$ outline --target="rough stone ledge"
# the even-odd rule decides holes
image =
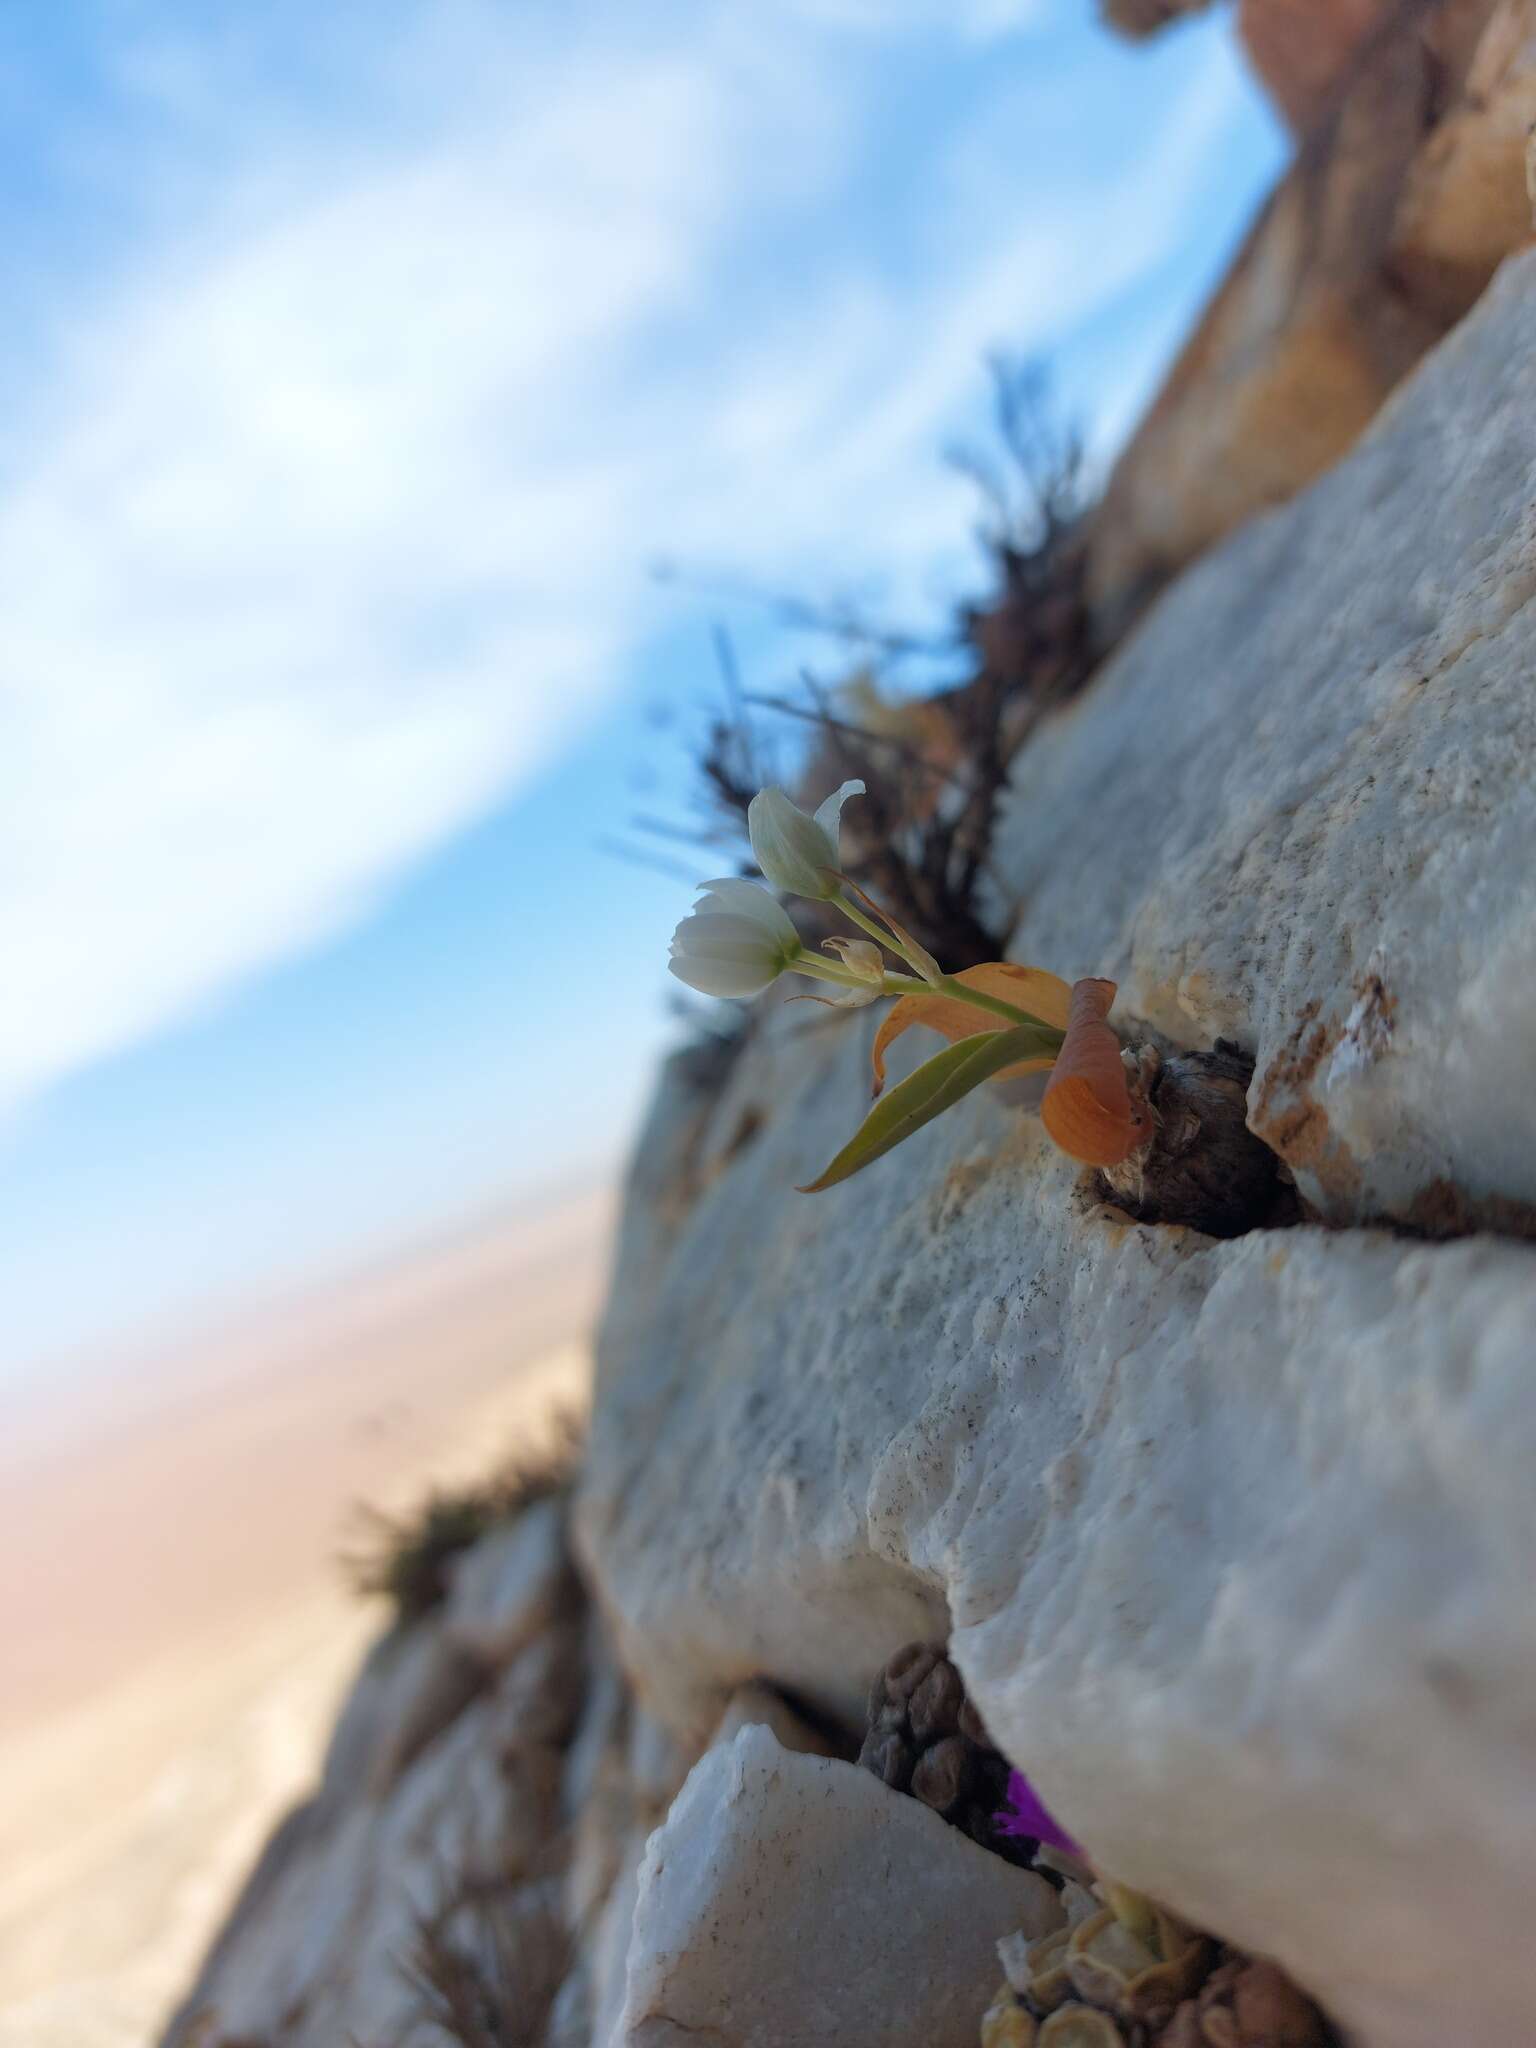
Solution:
[[[1345,455],[1395,386],[1480,297],[1503,259],[1532,239],[1524,144],[1536,113],[1536,0],[1242,0],[1238,19],[1255,65],[1302,134],[1297,151],[1114,470],[1086,538],[1086,595],[1100,645],[1108,645],[1179,569],[1250,517],[1289,498]],[[1144,30],[1186,9],[1176,0],[1130,0]]]
[[[1185,575],[1078,703],[1034,738],[1017,769],[995,856],[1006,889],[1023,907],[1009,956],[1121,982],[1120,1021],[1139,1019],[1182,1047],[1231,1038],[1256,1056],[1249,1121],[1294,1171],[1302,1194],[1331,1222],[1396,1222],[1417,1230],[1529,1229],[1536,1216],[1536,814],[1536,255],[1509,263],[1485,301],[1397,395],[1350,458],[1294,504],[1257,522]]]
[[[1187,574],[1084,695],[1022,755],[995,852],[1001,886],[1023,905],[1010,956],[1122,982],[1121,1019],[1186,1048],[1228,1037],[1257,1056],[1248,1114],[1324,1218],[1351,1228],[1259,1231],[1222,1243],[1097,1208],[1037,1128],[983,1090],[855,1182],[811,1199],[792,1194],[855,1123],[866,1092],[869,1022],[773,1011],[710,1098],[668,1079],[641,1150],[606,1329],[577,1536],[625,1662],[656,1718],[701,1743],[726,1691],[759,1673],[852,1727],[870,1673],[905,1639],[945,1635],[993,1735],[1106,1867],[1250,1949],[1273,1953],[1371,2048],[1528,2041],[1536,1962],[1522,1925],[1536,1882],[1534,1250],[1508,1241],[1411,1242],[1451,1202],[1457,1227],[1536,1205],[1536,316],[1536,258],[1519,258],[1335,473]]]
[[[853,1726],[870,1672],[903,1639],[946,1633],[988,1727],[1105,1865],[1234,1940],[1277,1957],[1369,2042],[1407,2048],[1463,2037],[1536,2009],[1536,1968],[1514,1925],[1536,1879],[1536,1726],[1519,1704],[1536,1696],[1536,1630],[1527,1593],[1536,1544],[1529,1330],[1536,1325],[1536,1251],[1487,1239],[1419,1246],[1387,1233],[1297,1228],[1217,1244],[1186,1230],[1131,1225],[1074,1198],[1074,1175],[1028,1123],[983,1093],[858,1182],[813,1199],[785,1193],[858,1104],[869,1027],[774,1020],[749,1045],[695,1140],[707,1154],[755,1103],[765,1123],[688,1212],[631,1205],[577,1529],[628,1670],[652,1713],[700,1740],[730,1685],[761,1672]],[[1479,1955],[1479,1972],[1446,1977],[1446,1949]]]
[[[749,1726],[705,1754],[647,1847],[639,1876],[625,2005],[616,2033],[617,2048],[671,2048],[689,2041],[717,2048],[835,2048],[876,2040],[885,2048],[974,2048],[986,1989],[997,1974],[995,1942],[1022,1927],[1041,1935],[1065,1921],[1055,1894],[1040,1876],[1004,1864],[854,1765],[783,1750],[766,1727]]]

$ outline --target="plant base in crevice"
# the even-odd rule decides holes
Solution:
[[[986,1847],[1017,1866],[1034,1869],[1059,1890],[1061,1928],[1029,1944],[1020,1934],[998,1944],[1008,1975],[980,2023],[980,2048],[1336,2048],[1337,2036],[1324,2016],[1278,1967],[1194,1931],[1150,1901],[1096,1879],[1090,1865],[999,1827],[1009,1793],[1010,1764],[997,1752],[942,1645],[916,1642],[897,1650],[873,1679],[860,1763],[894,1790],[916,1797]]]
[[[1071,1965],[1060,1963],[1065,1938],[1058,1936],[1035,1946],[1053,1951],[1040,1982],[1051,1986],[1045,2002],[1005,1980],[981,2020],[978,2048],[1340,2048],[1340,2036],[1323,2014],[1273,1962],[1195,1938],[1197,1947],[1215,1960],[1202,1966],[1201,1981],[1175,2002],[1147,2003],[1140,2012],[1118,2000],[1080,1997],[1070,1975]]]
[[[1227,1949],[1196,1998],[1184,2002],[1163,2029],[1155,2048],[1296,2048],[1340,2048],[1337,2030],[1274,1963]]]
[[[1336,2031],[1323,2013],[1275,1962],[1233,1948],[1181,1920],[1149,1896],[1116,1883],[1084,1861],[1043,1848],[1040,1859],[1061,1876],[1059,1924],[1031,1938],[1024,1930],[997,1943],[1005,1978],[981,2020],[979,2048],[1341,2048]]]
[[[996,1819],[1006,1800],[1010,1766],[993,1745],[966,1693],[960,1676],[940,1645],[911,1643],[894,1654],[876,1676],[870,1693],[868,1729],[858,1761],[894,1790],[913,1795],[985,1847],[1024,1868],[1030,1865],[1035,1843],[999,1832]]]
[[[1096,1173],[1097,1192],[1141,1222],[1185,1225],[1217,1238],[1231,1238],[1256,1228],[1281,1227],[1299,1219],[1299,1204],[1274,1152],[1248,1129],[1246,1097],[1254,1062],[1236,1046],[1219,1039],[1211,1052],[1180,1052],[1165,1057],[1149,1045],[1126,1055],[1132,1096],[1145,1102],[1153,1112],[1155,1131],[1152,1141],[1117,1166]]]

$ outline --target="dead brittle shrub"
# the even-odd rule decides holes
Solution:
[[[531,1505],[569,1490],[581,1451],[581,1428],[571,1416],[558,1417],[545,1444],[536,1450],[519,1454],[479,1481],[453,1488],[432,1488],[412,1509],[395,1515],[368,1505],[358,1510],[361,1533],[357,1547],[342,1558],[353,1589],[363,1596],[387,1599],[400,1623],[409,1624],[431,1611],[447,1596],[449,1567],[455,1558],[493,1530],[514,1521]]]
[[[558,1908],[556,1889],[527,1885],[514,1894],[505,1892],[464,1899],[418,1919],[415,1941],[399,1966],[418,1998],[421,2015],[463,2048],[541,2048],[553,2003],[570,1963],[570,1940]]]
[[[830,680],[803,668],[793,686],[766,694],[745,689],[731,638],[718,626],[713,634],[723,696],[697,738],[693,816],[686,822],[638,816],[640,832],[717,849],[721,874],[740,866],[749,804],[765,786],[803,791],[862,781],[868,798],[846,850],[848,875],[879,898],[921,943],[960,970],[997,958],[1011,916],[989,867],[995,825],[1011,762],[1039,718],[1082,686],[1094,663],[1084,591],[1084,534],[1088,503],[1081,438],[1056,424],[1039,367],[1001,355],[992,359],[992,432],[986,445],[953,448],[948,461],[975,484],[983,509],[975,531],[990,587],[934,632],[907,631],[867,617],[858,607],[748,591],[785,625],[835,645],[839,671]],[[658,857],[615,846],[629,857],[660,865]]]

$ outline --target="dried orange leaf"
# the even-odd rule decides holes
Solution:
[[[1056,1059],[1041,1102],[1041,1118],[1050,1137],[1068,1155],[1086,1164],[1107,1167],[1119,1164],[1151,1135],[1148,1114],[1131,1101],[1118,1037],[1105,1020],[1116,994],[1116,983],[1088,977],[1073,984],[1065,1040]]]
[[[920,1023],[938,1031],[952,1042],[998,1029],[1005,1020],[991,1018],[989,1013],[955,998],[934,994],[907,995],[892,1006],[882,1023],[872,1048],[873,1092],[878,1097],[885,1083],[885,1056],[890,1044],[912,1026]],[[968,986],[1008,1002],[1060,1030],[1067,1026],[1071,992],[1066,982],[1046,971],[1006,962],[989,962],[964,970],[953,978]],[[1048,1068],[1053,1063],[1047,1055],[1022,1061],[994,1078],[1003,1079]]]

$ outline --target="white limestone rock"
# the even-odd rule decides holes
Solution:
[[[574,1821],[590,1805],[598,1775],[607,1760],[623,1752],[630,1704],[623,1676],[613,1658],[606,1633],[596,1615],[589,1615],[584,1630],[583,1653],[586,1681],[579,1717],[567,1748],[562,1803],[566,1820]]]
[[[836,2048],[878,2039],[883,2048],[972,2048],[997,1967],[995,1942],[1024,1924],[1041,1934],[1063,1923],[1055,1895],[1043,1879],[990,1856],[915,1800],[890,1790],[856,1766],[781,1749],[765,1726],[747,1726],[695,1766],[663,1826],[650,1838],[640,1872],[619,2041],[621,2048],[672,2048],[686,2041],[724,2048]]]
[[[449,1592],[443,1623],[445,1634],[455,1646],[492,1669],[501,1669],[554,1620],[569,1601],[569,1566],[564,1532],[565,1502],[552,1498],[533,1503],[504,1528],[496,1528],[450,1563]]]
[[[487,1933],[494,1922],[512,1961],[524,1954],[529,1983],[546,1968],[562,1890],[549,1868],[561,1834],[562,1753],[545,1738],[556,1715],[569,1716],[569,1701],[542,1717],[530,1712],[530,1686],[541,1671],[565,1686],[564,1623],[554,1631],[555,1655],[543,1655],[547,1637],[530,1644],[496,1686],[463,1708],[381,1788],[337,1778],[286,1826],[250,1883],[167,2039],[178,2048],[226,2040],[281,2040],[291,2048],[333,2048],[346,2041],[438,2048],[439,2034],[425,2019],[421,1990],[409,1975],[423,1920],[464,1895],[475,1900]],[[370,1660],[360,1685],[369,1696],[382,1684],[379,1660]],[[364,1727],[369,1714],[359,1705],[352,1726]]]
[[[1536,1249],[1503,1237],[1433,1245],[1364,1228],[1256,1233],[1225,1245],[1095,1208],[1033,1124],[982,1090],[849,1186],[796,1196],[859,1117],[873,1023],[800,1008],[765,1018],[717,1096],[702,1107],[673,1072],[648,1135],[625,1225],[578,1520],[579,1545],[648,1711],[702,1742],[734,1687],[759,1675],[856,1728],[869,1675],[905,1639],[946,1635],[989,1730],[1104,1867],[1237,1942],[1275,1955],[1371,2048],[1536,2038],[1536,1956],[1521,1925],[1536,1884],[1536,1376]],[[1231,543],[1177,586],[1092,692],[1026,753],[1000,845],[1001,883],[1026,905],[1013,953],[1068,974],[1119,974],[1130,1014],[1191,1045],[1230,1034],[1258,1053],[1253,1117],[1335,1222],[1479,1215],[1518,1227],[1536,1194],[1536,257],[1512,264],[1479,312],[1399,395],[1359,452],[1303,499]]]
[[[629,1957],[641,1869],[649,1836],[642,1829],[617,1837],[616,1877],[582,1949],[591,1980],[591,2048],[620,2048]]]
[[[1077,705],[1035,737],[1018,762],[994,857],[1005,890],[1025,907],[1009,956],[1121,982],[1117,1021],[1140,1019],[1184,1046],[1230,1036],[1257,1055],[1250,1121],[1293,1167],[1303,1193],[1339,1222],[1401,1219],[1432,1231],[1479,1222],[1536,1230],[1536,253],[1510,261],[1483,303],[1393,398],[1353,454],[1294,504],[1256,521],[1181,578]]]
[[[871,1671],[907,1637],[945,1632],[990,1731],[1105,1866],[1236,1940],[1276,1955],[1371,2042],[1414,2048],[1536,2013],[1536,1961],[1516,1931],[1536,1870],[1536,1628],[1528,1591],[1536,1550],[1535,1250],[1485,1239],[1430,1247],[1375,1233],[1261,1232],[1225,1245],[1073,1205],[1071,1172],[1003,1108],[974,1099],[908,1147],[923,1163],[806,1201],[783,1196],[855,1082],[867,1032],[858,1026],[805,1037],[801,1087],[675,1237],[640,1325],[630,1302],[622,1350],[605,1350],[581,1521],[592,1567],[650,1709],[682,1729],[706,1728],[744,1669],[760,1671],[855,1726]],[[737,1104],[757,1086],[750,1050],[731,1086]],[[1447,1944],[1479,1967],[1445,1972]]]
[[[478,1661],[467,1657],[446,1635],[441,1614],[434,1613],[393,1630],[369,1651],[331,1736],[322,1775],[322,1794],[328,1806],[339,1807],[359,1795],[376,1797],[385,1793],[424,1746],[453,1719],[485,1683],[485,1671]]]
[[[517,1742],[565,1746],[580,1718],[583,1702],[586,1633],[583,1623],[574,1617],[548,1627],[514,1658],[498,1680],[497,1695],[505,1721]]]
[[[631,1188],[580,1512],[580,1542],[639,1701],[604,1658],[573,1747],[584,1646],[574,1623],[528,1634],[552,1584],[538,1531],[464,1566],[450,1608],[377,1652],[337,1732],[320,1797],[278,1832],[173,2038],[198,2039],[197,2000],[227,2038],[439,2048],[399,1967],[442,1884],[464,1878],[547,1920],[557,1895],[544,1851],[569,1826],[577,1843],[559,1900],[578,1951],[558,2015],[562,2038],[631,2045],[965,2040],[1028,1881],[865,1773],[773,1746],[759,1680],[856,1728],[870,1673],[905,1639],[946,1635],[988,1728],[1105,1868],[1240,1943],[1276,1954],[1368,2048],[1524,2048],[1536,2035],[1536,1958],[1524,1925],[1536,1886],[1536,1249],[1495,1237],[1431,1246],[1358,1226],[1372,1219],[1527,1228],[1536,1198],[1536,258],[1520,262],[1330,479],[1222,549],[1176,587],[1086,696],[1030,745],[1002,823],[999,882],[1024,907],[1011,951],[1061,971],[1117,974],[1124,1015],[1178,1043],[1233,1035],[1258,1056],[1251,1115],[1333,1224],[1219,1244],[1096,1209],[1036,1127],[989,1093],[971,1099],[864,1178],[811,1200],[793,1194],[852,1128],[866,1094],[870,1019],[776,1011],[720,1087],[723,1053],[673,1063]],[[641,1833],[676,1760],[705,1740],[724,1710],[735,1735],[699,1765],[641,1863]],[[933,1910],[911,1903],[923,1868],[940,1873]]]
[[[838,1754],[824,1732],[812,1726],[780,1695],[762,1683],[751,1683],[740,1687],[732,1694],[711,1738],[711,1748],[727,1744],[745,1727],[760,1726],[767,1728],[781,1747],[811,1755],[831,1756]]]

